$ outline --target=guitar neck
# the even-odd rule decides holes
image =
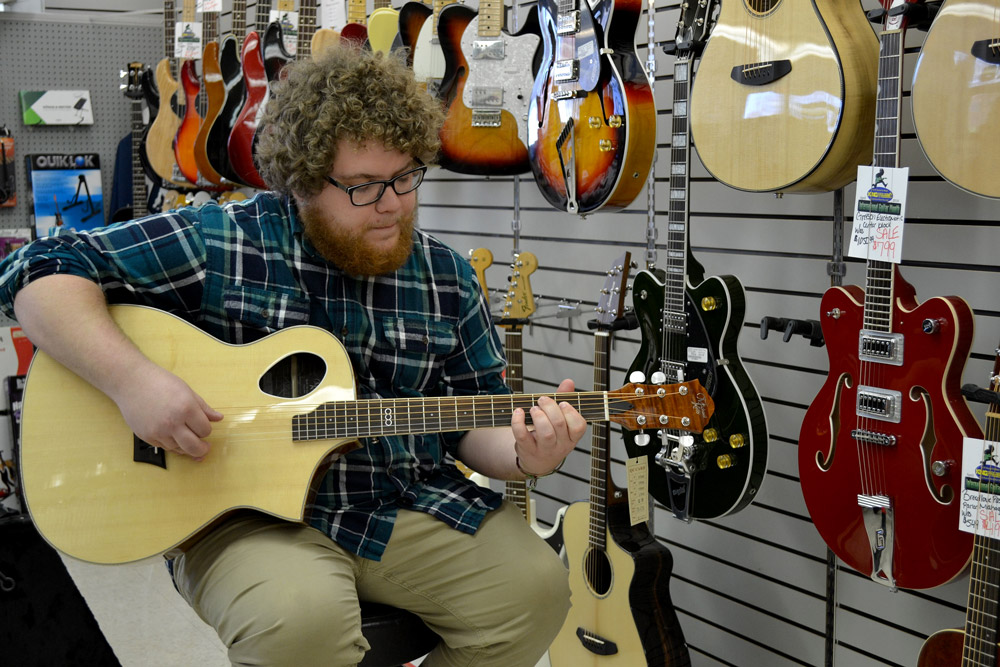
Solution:
[[[611,488],[609,473],[608,427],[606,423],[594,423],[592,429],[591,463],[589,511],[590,515],[588,535],[588,540],[591,547],[602,551],[606,548],[608,495]],[[600,330],[595,333],[594,370],[594,388],[606,390],[609,385],[609,359],[611,335],[606,331]]]
[[[347,17],[347,23],[357,23],[365,26],[367,21],[366,10],[366,4],[365,0],[348,0]]]
[[[296,58],[299,60],[306,60],[311,58],[311,42],[316,30],[317,20],[316,0],[300,0],[299,7],[297,47]]]
[[[482,38],[493,38],[500,37],[503,25],[503,20],[504,2],[496,0],[483,0],[479,6],[477,35]]]
[[[506,377],[506,385],[516,394],[523,393],[522,354],[522,327],[514,325],[505,329],[505,353],[507,358]],[[526,481],[508,480],[505,484],[505,498],[516,505],[522,512],[526,519],[530,520],[529,505],[529,494]]]
[[[246,0],[233,0],[232,11],[232,33],[236,39],[242,41],[247,31],[247,23]]]
[[[674,65],[674,89],[672,123],[669,202],[667,238],[667,256],[664,286],[663,336],[662,357],[669,379],[681,377],[687,360],[687,327],[685,303],[686,274],[687,276],[689,175],[690,167],[688,102],[691,89],[691,59],[679,56]]]
[[[164,53],[169,63],[169,72],[171,76],[176,76],[176,61],[174,44],[176,20],[176,9],[174,0],[164,0]]]
[[[147,213],[147,191],[145,175],[142,165],[140,153],[142,149],[144,128],[142,110],[142,101],[140,97],[131,101],[131,131],[132,149],[131,156],[132,178],[132,187],[133,195],[132,200],[133,218],[144,217]]]

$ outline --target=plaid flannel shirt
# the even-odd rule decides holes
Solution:
[[[247,343],[290,325],[311,324],[335,333],[348,350],[360,398],[401,398],[508,393],[501,376],[505,364],[502,349],[480,288],[468,262],[437,239],[415,230],[413,252],[404,266],[389,276],[351,278],[320,257],[302,233],[293,202],[269,192],[245,201],[176,210],[84,233],[64,232],[28,245],[0,264],[0,310],[12,318],[15,292],[32,280],[52,273],[70,273],[99,282],[109,302],[148,305],[176,314],[226,343]],[[319,482],[307,515],[309,522],[349,551],[379,561],[388,542],[397,511],[400,507],[427,512],[462,532],[474,534],[488,510],[499,508],[501,496],[468,481],[455,467],[442,461],[446,453],[454,454],[464,432],[366,438],[363,447],[338,459]]]

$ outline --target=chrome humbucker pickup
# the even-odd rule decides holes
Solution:
[[[663,317],[663,328],[676,333],[685,333],[687,326],[687,315],[683,312],[675,312],[667,311]]]
[[[472,109],[483,107],[494,107],[498,108],[502,107],[504,90],[502,87],[476,87],[469,90]]]
[[[902,395],[900,391],[887,390],[876,387],[861,385],[857,389],[856,410],[857,416],[896,423],[901,422],[901,403]]]
[[[472,127],[499,127],[502,125],[501,110],[472,109],[472,119],[471,123]]]
[[[505,60],[505,41],[501,38],[494,39],[478,39],[473,41],[471,58],[477,60]]]
[[[859,336],[859,360],[883,363],[899,366],[903,366],[903,357],[904,339],[902,334],[894,334],[862,329]]]
[[[572,60],[562,60],[555,63],[552,69],[552,74],[553,80],[557,83],[574,82],[579,80],[579,61],[574,59]]]
[[[580,10],[574,10],[567,12],[560,12],[557,17],[557,35],[561,36],[565,35],[578,33],[581,27],[580,20]]]

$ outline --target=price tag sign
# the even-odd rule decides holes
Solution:
[[[626,460],[627,477],[629,498],[629,511],[631,526],[648,521],[649,517],[648,484],[648,460],[646,456],[633,457]]]
[[[1000,442],[965,437],[963,443],[960,518],[958,527],[963,531],[994,538],[1000,538]]]
[[[175,26],[175,31],[174,54],[176,58],[183,59],[200,59],[202,55],[202,22],[189,22],[179,21]]]
[[[858,166],[857,191],[853,222],[848,245],[848,256],[866,260],[900,263],[902,258],[903,228],[908,178],[908,168],[890,168],[867,166]]]
[[[197,0],[196,7],[196,11],[200,13],[217,12],[221,12],[221,0]]]

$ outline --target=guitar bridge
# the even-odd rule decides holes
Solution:
[[[501,127],[501,112],[498,110],[488,110],[472,109],[472,119],[471,123],[472,127]]]
[[[576,634],[584,648],[597,655],[613,655],[618,653],[617,645],[613,642],[609,640],[587,631],[582,628],[578,628]]]

